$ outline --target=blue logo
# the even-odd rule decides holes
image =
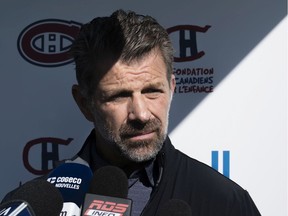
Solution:
[[[222,152],[223,160],[223,166],[222,164],[223,171],[223,175],[229,178],[230,176],[230,151],[224,151]],[[211,163],[212,161],[212,168],[213,168],[218,171],[219,171],[219,151],[212,151],[211,158],[212,158]]]

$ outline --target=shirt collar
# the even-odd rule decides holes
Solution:
[[[131,187],[135,182],[139,180],[140,181],[145,185],[148,186],[152,186],[152,188],[155,184],[155,181],[154,176],[157,177],[154,175],[153,174],[154,172],[155,160],[148,161],[150,162],[145,163],[144,167],[131,173],[132,174],[128,177],[129,181],[129,187]]]

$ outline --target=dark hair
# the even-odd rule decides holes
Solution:
[[[167,68],[167,77],[169,81],[172,73],[173,51],[172,45],[167,32],[155,19],[150,16],[143,16],[131,11],[126,12],[122,10],[117,10],[109,17],[97,17],[90,22],[82,26],[77,39],[73,43],[70,51],[74,59],[76,66],[76,77],[84,95],[88,97],[92,96],[95,89],[94,87],[104,74],[119,60],[126,63],[139,59],[143,57],[154,49],[159,49]]]

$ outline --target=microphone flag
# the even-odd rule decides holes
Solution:
[[[85,197],[84,205],[82,211],[83,209],[83,213],[82,216],[88,216],[103,215],[124,216],[130,216],[131,211],[132,201],[129,199],[118,198],[116,197],[104,196],[95,194],[91,194],[87,193]]]

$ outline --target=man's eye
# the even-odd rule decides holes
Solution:
[[[110,96],[108,100],[111,101],[115,101],[127,98],[128,97],[130,97],[130,94],[126,92],[123,92],[113,95],[111,97]]]
[[[156,97],[160,95],[163,91],[162,91],[159,89],[148,89],[142,92],[150,97]]]
[[[163,92],[159,89],[148,89],[143,92],[145,93],[159,93]]]

